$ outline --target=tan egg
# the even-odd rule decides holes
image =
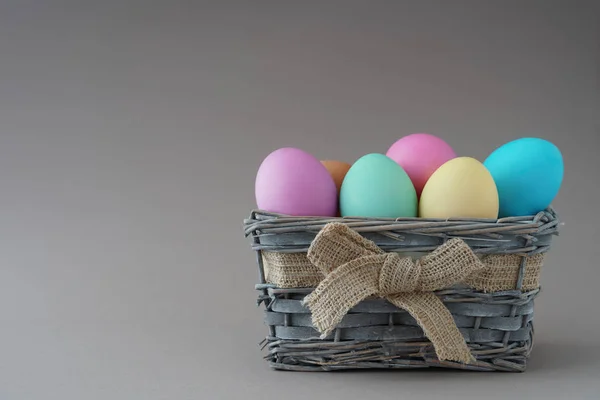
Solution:
[[[323,160],[322,163],[326,168],[329,172],[333,179],[336,185],[337,189],[339,195],[342,183],[348,171],[351,167],[351,165],[347,163],[341,161],[331,160]]]
[[[484,165],[476,159],[469,157],[458,157],[445,163],[433,173],[425,185],[420,199],[419,210],[419,216],[425,218],[438,218],[442,219],[453,218],[483,218],[498,219],[499,201],[498,191],[493,177]]]
[[[347,173],[351,167],[351,165],[347,163],[341,161],[333,160],[324,160],[320,162],[326,167],[334,181],[337,188],[338,200],[338,209],[336,213],[337,218],[341,216],[339,208],[339,197],[342,184]]]

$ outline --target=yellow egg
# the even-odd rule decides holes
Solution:
[[[419,210],[420,217],[427,218],[489,218],[494,219],[498,218],[499,206],[499,199],[497,187],[492,176],[482,163],[472,157],[458,157],[447,162],[437,169],[431,176],[425,185],[420,199]]]

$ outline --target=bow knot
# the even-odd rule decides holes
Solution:
[[[398,307],[404,309],[413,316],[433,345],[440,360],[450,360],[468,363],[474,360],[450,313],[441,301],[433,292],[450,286],[461,281],[474,272],[485,266],[462,239],[451,239],[430,254],[415,261],[409,257],[402,257],[396,253],[386,253],[374,243],[364,238],[344,224],[330,223],[321,230],[312,243],[308,252],[308,259],[324,273],[325,278],[303,302],[311,309],[313,324],[325,337],[331,333],[350,309],[363,300],[372,296],[382,297]]]
[[[379,276],[379,294],[384,297],[390,295],[399,293],[420,291],[421,283],[420,279],[421,275],[421,266],[419,262],[414,262],[409,258],[402,258],[396,253],[390,253],[385,256],[385,259],[382,264]]]

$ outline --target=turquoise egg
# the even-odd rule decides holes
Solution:
[[[373,153],[363,156],[353,164],[347,173],[343,181],[340,192],[340,211],[342,216],[389,218],[408,217],[416,217],[418,209],[417,195],[410,178],[403,168],[390,158],[382,154]]]
[[[489,155],[484,164],[491,174],[497,186],[499,197],[499,217],[520,216],[534,215],[548,207],[557,195],[562,184],[564,172],[563,158],[559,149],[552,143],[546,140],[538,138],[522,138],[505,144],[497,149]]]

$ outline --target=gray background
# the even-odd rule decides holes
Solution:
[[[486,398],[597,398],[600,389],[599,304],[598,188],[600,131],[598,76],[598,1],[242,2],[83,2],[13,1],[0,4],[0,399],[296,399],[321,398],[463,398],[487,393]],[[253,180],[258,165],[269,152],[283,146],[301,147],[318,157],[353,161],[365,153],[382,152],[402,135],[424,131],[442,136],[461,154],[482,159],[497,146],[521,136],[540,136],[554,141],[563,151],[566,165],[565,184],[554,204],[566,224],[543,270],[543,293],[536,305],[536,344],[527,374],[481,374],[450,372],[307,374],[269,371],[256,345],[267,333],[255,304],[257,273],[253,254],[242,232],[242,221],[254,207]]]

